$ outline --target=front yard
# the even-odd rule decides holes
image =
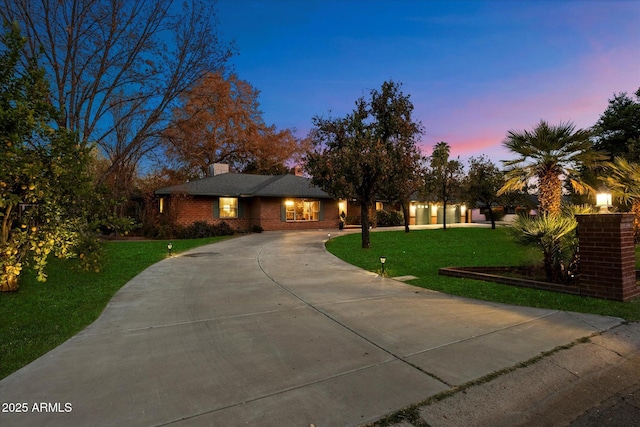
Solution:
[[[386,256],[385,275],[393,277],[411,275],[419,278],[407,282],[414,285],[459,296],[518,305],[588,313],[620,317],[630,321],[640,321],[640,299],[624,303],[509,286],[480,281],[439,276],[437,268],[451,266],[497,266],[524,265],[541,262],[541,254],[536,250],[526,248],[514,242],[505,228],[490,229],[486,228],[450,228],[446,230],[414,230],[409,233],[400,231],[376,232],[371,234],[371,248],[367,250],[360,249],[360,234],[351,234],[327,241],[327,248],[331,253],[348,262],[370,271],[381,272],[380,256]],[[636,266],[640,268],[640,247],[636,247]]]

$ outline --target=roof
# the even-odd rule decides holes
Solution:
[[[274,176],[230,173],[222,174],[159,189],[155,191],[155,195],[169,195],[173,193],[183,193],[195,196],[261,197],[296,197],[319,198],[334,198],[327,193],[311,184],[311,179],[290,174]]]

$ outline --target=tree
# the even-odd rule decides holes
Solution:
[[[428,199],[443,203],[443,227],[446,231],[447,224],[446,221],[447,203],[460,195],[463,173],[463,168],[462,163],[458,160],[449,160],[450,146],[445,142],[440,142],[435,145],[431,156],[429,160],[429,168],[426,174],[424,192]]]
[[[0,171],[0,291],[14,291],[18,289],[18,278],[25,266],[31,266],[36,270],[38,280],[44,281],[47,258],[52,251],[60,256],[69,256],[73,254],[75,244],[82,238],[81,232],[84,225],[81,220],[87,194],[89,179],[86,168],[88,150],[80,145],[76,134],[51,125],[57,113],[49,102],[48,84],[43,70],[38,66],[35,58],[29,58],[25,66],[20,66],[20,52],[27,40],[20,36],[19,26],[15,24],[1,39],[3,50],[0,54],[0,157],[2,164]]]
[[[28,40],[23,52],[23,58],[35,57],[42,50],[45,71],[52,85],[51,102],[61,113],[56,119],[57,126],[77,132],[83,146],[98,145],[110,163],[97,180],[98,184],[112,184],[112,198],[117,199],[128,194],[131,177],[137,173],[137,166],[144,157],[157,147],[159,134],[169,119],[168,113],[179,95],[193,85],[206,73],[219,69],[230,56],[230,51],[218,38],[214,3],[197,0],[176,4],[171,0],[78,0],[70,1],[48,0],[1,0],[0,15],[6,21],[19,23]]]
[[[469,170],[463,184],[465,196],[470,208],[480,207],[488,211],[492,229],[495,229],[495,221],[492,209],[494,205],[500,204],[501,198],[497,193],[504,184],[504,173],[493,164],[485,155],[478,157],[471,157],[469,160]]]
[[[391,82],[384,82],[380,93],[376,90],[371,92],[371,110],[374,122],[378,125],[376,131],[382,141],[387,141],[389,160],[393,166],[393,173],[384,180],[380,195],[384,199],[401,204],[403,215],[405,232],[409,232],[410,213],[409,206],[411,196],[422,187],[422,164],[423,158],[416,144],[417,138],[424,132],[420,122],[414,122],[412,118],[413,106],[408,96],[403,95],[400,89],[402,85]]]
[[[308,151],[305,157],[305,169],[311,174],[313,183],[335,197],[350,198],[355,199],[360,203],[362,223],[362,248],[370,248],[369,221],[369,213],[376,198],[400,188],[407,173],[403,165],[397,164],[395,160],[406,154],[411,156],[415,154],[414,146],[415,138],[421,131],[421,125],[412,121],[411,114],[413,107],[408,98],[400,92],[400,85],[393,82],[384,82],[381,91],[371,90],[371,100],[357,99],[354,111],[343,118],[327,118],[317,117],[313,118],[314,128],[310,134],[313,150]]]
[[[602,153],[594,150],[590,132],[586,130],[575,130],[575,125],[569,122],[561,123],[557,126],[550,126],[546,121],[541,121],[532,132],[510,130],[502,144],[519,157],[517,159],[503,162],[506,167],[506,182],[499,191],[499,195],[513,191],[519,191],[529,184],[530,180],[537,179],[539,206],[541,214],[559,215],[561,211],[562,189],[562,179],[567,180],[574,191],[580,194],[594,191],[592,187],[587,184],[581,179],[579,170],[596,166],[600,162],[606,160],[606,156]]]
[[[181,102],[173,111],[173,119],[171,124],[162,134],[167,157],[174,162],[176,168],[184,171],[190,178],[205,176],[208,172],[209,166],[215,163],[228,163],[235,170],[259,173],[282,172],[286,161],[302,154],[304,144],[296,138],[289,129],[279,131],[273,126],[268,126],[264,123],[258,100],[259,91],[247,82],[239,79],[234,73],[226,77],[220,72],[206,74],[192,89],[184,92],[181,96]]]
[[[624,92],[613,96],[615,98],[609,100],[608,107],[600,117],[593,129],[595,140],[595,148],[609,154],[611,162],[615,157],[620,157],[632,162],[640,162],[640,87],[635,93],[635,101]]]

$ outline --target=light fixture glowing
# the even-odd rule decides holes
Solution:
[[[380,256],[381,270],[381,275],[384,275],[385,273],[385,268],[386,260],[387,260],[386,256]]]
[[[596,194],[596,206],[600,208],[599,212],[597,213],[609,213],[609,207],[612,206],[612,197],[611,193],[603,192]]]
[[[167,245],[168,251],[169,251],[169,255],[170,257],[172,252],[173,246],[173,245],[170,241]]]

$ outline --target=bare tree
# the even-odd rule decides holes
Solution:
[[[141,159],[158,145],[159,134],[170,117],[169,113],[180,93],[188,89],[206,73],[220,69],[231,54],[230,48],[221,41],[218,34],[214,2],[195,0],[183,3],[170,0],[0,0],[0,16],[6,21],[18,23],[30,42],[25,46],[25,59],[39,53],[51,84],[51,101],[62,113],[57,125],[77,131],[84,145],[98,145],[110,163],[99,178],[100,184],[111,180],[120,181],[135,170]]]

